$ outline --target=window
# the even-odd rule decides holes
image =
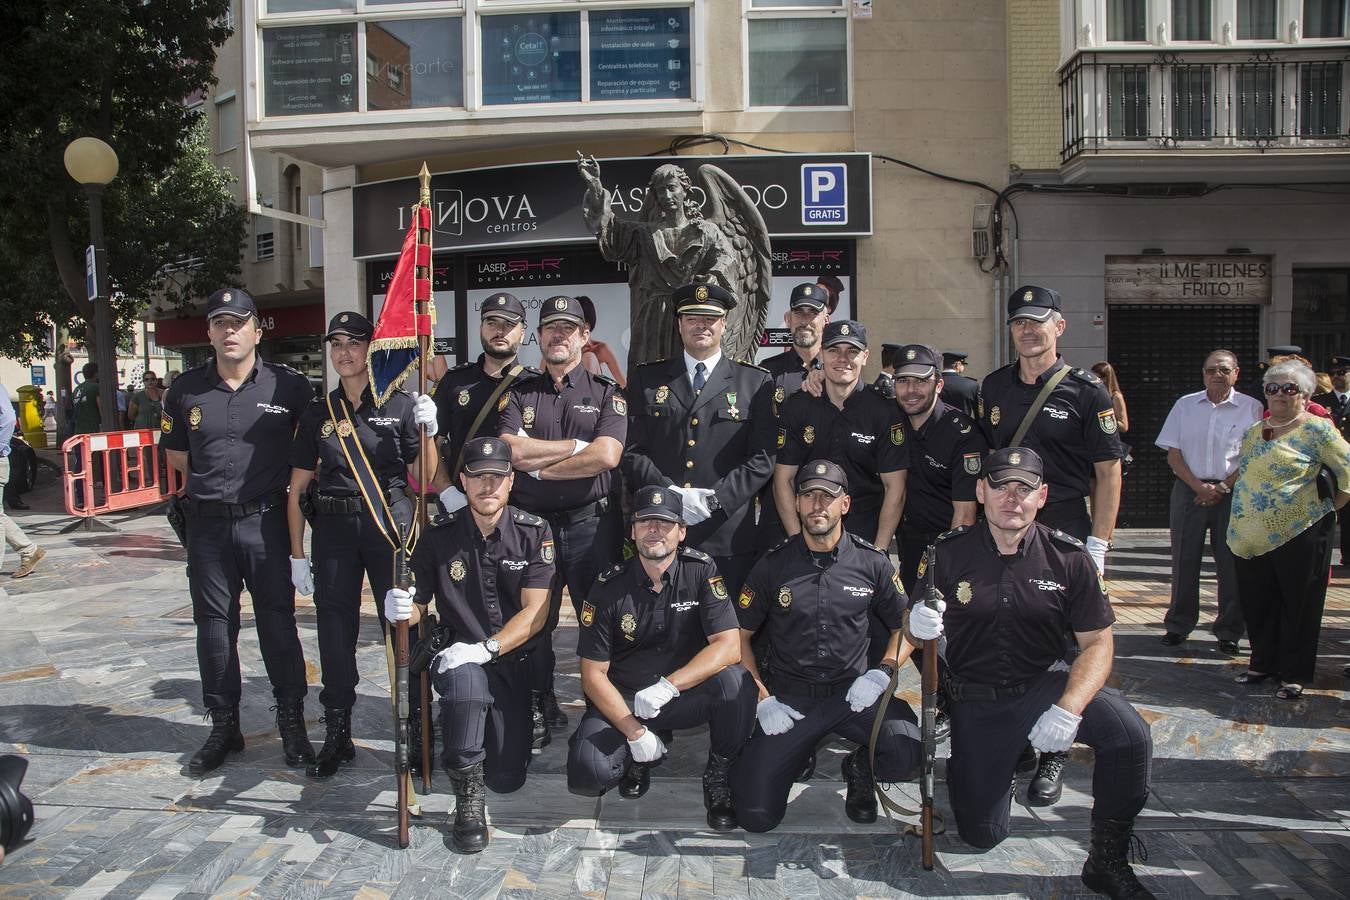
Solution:
[[[589,14],[590,69],[590,100],[622,100],[668,98],[687,98],[691,97],[689,8],[652,8],[648,9],[592,10]]]
[[[822,106],[844,106],[848,105],[847,22],[842,17],[822,18],[797,17],[793,18],[757,18],[749,20],[749,105],[756,107]]]
[[[367,109],[374,110],[463,106],[462,37],[462,20],[457,18],[411,19],[367,22],[366,28],[367,78]]]
[[[1176,41],[1209,41],[1213,39],[1211,15],[1211,0],[1172,0],[1172,39]]]
[[[1237,40],[1275,40],[1277,35],[1277,22],[1278,0],[1237,0]]]
[[[1302,33],[1305,38],[1340,38],[1346,35],[1346,0],[1304,0]]]
[[[1143,65],[1108,66],[1107,79],[1108,121],[1108,136],[1114,138],[1148,138],[1149,95],[1148,90],[1148,66]]]
[[[1302,64],[1299,68],[1299,101],[1300,135],[1305,137],[1334,136],[1341,134],[1341,98],[1342,64],[1338,62],[1314,62]]]
[[[264,109],[267,116],[347,112],[357,109],[356,59],[356,25],[314,24],[310,25],[264,29],[263,35]]]
[[[272,227],[269,219],[266,225],[260,220],[258,226],[258,230],[255,236],[255,261],[264,261],[274,258],[275,248]],[[266,231],[260,230],[265,227]]]
[[[481,49],[482,101],[486,105],[579,101],[581,97],[580,58],[580,16],[576,13],[538,13],[534,14],[488,16],[481,19]]]
[[[1238,136],[1242,138],[1268,138],[1276,135],[1275,113],[1277,106],[1275,93],[1276,73],[1273,64],[1240,65],[1235,71],[1235,99]]]
[[[1181,65],[1172,67],[1172,136],[1178,140],[1201,140],[1210,138],[1213,133],[1213,69],[1208,66],[1193,66]]]
[[[266,14],[305,12],[329,12],[354,10],[356,6],[356,0],[266,0]],[[254,0],[246,0],[247,3]]]
[[[234,91],[215,98],[216,152],[221,153],[235,149],[239,144],[240,125],[237,99]]]
[[[1107,0],[1106,41],[1111,42],[1142,42],[1146,40],[1146,0]]]

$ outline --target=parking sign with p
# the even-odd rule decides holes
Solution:
[[[839,225],[847,223],[847,166],[841,163],[817,163],[801,165],[802,225]]]

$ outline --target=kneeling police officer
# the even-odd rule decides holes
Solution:
[[[460,483],[469,507],[444,517],[420,539],[410,562],[417,594],[394,587],[383,600],[388,620],[417,622],[433,596],[444,631],[441,651],[430,661],[433,685],[440,698],[443,745],[442,763],[454,787],[456,803],[452,840],[459,852],[476,853],[488,846],[488,831],[485,819],[485,786],[498,793],[512,793],[524,784],[531,753],[532,717],[530,660],[548,616],[548,591],[554,575],[554,545],[549,525],[542,518],[507,505],[513,481],[511,449],[498,438],[475,438],[466,446]]]
[[[730,769],[754,726],[755,686],[746,669],[739,665],[741,650],[737,619],[724,581],[709,555],[680,545],[686,536],[681,495],[660,484],[636,492],[632,535],[638,555],[604,572],[581,609],[578,653],[588,709],[569,744],[568,789],[585,796],[598,796],[618,784],[622,796],[636,799],[648,790],[650,769],[667,751],[656,730],[709,725],[711,744],[703,779],[707,823],[715,830],[726,831],[737,827],[731,803]]]
[[[910,613],[907,630],[918,642],[946,634],[947,691],[952,729],[948,779],[951,802],[961,839],[978,848],[993,848],[1007,836],[1014,771],[1025,739],[1040,752],[1065,753],[1076,739],[1095,749],[1091,849],[1081,875],[1085,886],[1113,897],[1153,897],[1137,880],[1126,859],[1133,823],[1148,798],[1152,745],[1149,729],[1132,705],[1106,683],[1113,661],[1112,611],[1093,560],[1080,540],[1034,521],[1047,496],[1042,459],[1029,448],[1004,448],[989,455],[976,491],[985,513],[984,522],[945,533],[935,544],[934,571],[926,573],[946,601],[935,609],[917,603]],[[1071,667],[1063,663],[1064,633],[1073,631],[1081,650]]]

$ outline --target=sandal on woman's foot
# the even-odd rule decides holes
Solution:
[[[1285,700],[1295,700],[1300,698],[1303,692],[1303,687],[1295,683],[1283,684],[1276,692],[1275,695],[1278,699]]]
[[[1258,673],[1247,671],[1235,677],[1235,683],[1245,685],[1252,685],[1261,683],[1274,677],[1274,673]]]

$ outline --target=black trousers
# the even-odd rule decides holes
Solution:
[[[1087,510],[1085,498],[1071,498],[1049,503],[1038,512],[1036,519],[1040,524],[1063,531],[1083,542],[1091,534],[1092,522]]]
[[[724,758],[733,759],[739,755],[754,727],[757,690],[753,680],[741,665],[732,665],[668,702],[654,719],[642,721],[653,730],[688,728],[707,723],[709,727],[710,751]],[[585,796],[599,796],[618,785],[631,754],[625,736],[591,705],[570,740],[567,764],[568,787],[571,792]],[[632,707],[632,693],[623,689],[624,697]]]
[[[1069,676],[1067,670],[1054,670],[1037,676],[1022,697],[991,701],[950,700],[951,754],[947,770],[950,799],[961,839],[974,847],[992,848],[1008,836],[1012,786],[1016,763],[1033,725],[1045,711],[1061,697]],[[1116,690],[1104,687],[1084,709],[1076,740],[1095,750],[1092,818],[1132,820],[1144,806],[1148,795],[1151,771],[1152,743],[1149,726]]]
[[[733,772],[734,803],[738,820],[747,831],[766,832],[776,827],[785,815],[791,785],[820,740],[830,733],[861,745],[868,743],[880,698],[870,708],[854,713],[846,701],[846,689],[832,697],[817,699],[778,693],[776,698],[805,716],[783,735],[768,735],[757,726],[740,756]],[[893,699],[888,704],[877,745],[875,776],[879,781],[901,781],[912,777],[921,760],[920,732],[914,712],[905,702]]]
[[[530,657],[533,661],[533,691],[540,692],[552,690],[556,656],[553,646],[553,634],[558,623],[564,587],[568,591],[574,611],[579,619],[581,606],[601,573],[619,560],[623,538],[621,513],[617,503],[612,503],[601,515],[573,524],[550,520],[554,543],[555,571],[549,594],[549,616],[535,649]]]
[[[1339,543],[1341,554],[1340,565],[1345,566],[1350,565],[1350,503],[1336,512],[1339,525]]]
[[[1308,685],[1314,680],[1317,657],[1317,646],[1328,583],[1334,514],[1329,514],[1283,545],[1251,559],[1236,557],[1239,595],[1251,646],[1250,670],[1263,673],[1279,673],[1283,681]]]
[[[370,513],[364,509],[358,513],[318,514],[314,522],[311,551],[314,566],[315,600],[323,688],[319,699],[325,708],[349,709],[354,705],[359,678],[355,656],[360,627],[361,586],[364,579],[368,579],[376,601],[382,632],[387,626],[382,613],[384,596],[393,586],[394,549],[380,531]],[[410,524],[413,512],[412,501],[405,498],[393,504],[391,508],[397,521],[405,527]],[[415,688],[409,697],[419,696]]]
[[[188,514],[187,523],[190,592],[197,631],[197,652],[204,704],[209,708],[230,707],[239,704],[242,688],[237,641],[240,628],[240,593],[245,586],[250,592],[262,658],[277,700],[300,700],[307,692],[304,659],[295,619],[294,589],[290,580],[286,510],[282,504],[248,516],[233,518]]]
[[[433,683],[440,700],[443,741],[442,764],[448,768],[462,769],[483,761],[485,784],[496,793],[512,793],[524,784],[531,755],[532,725],[531,675],[530,656],[513,659],[506,658],[484,665],[468,663],[434,676]]]

